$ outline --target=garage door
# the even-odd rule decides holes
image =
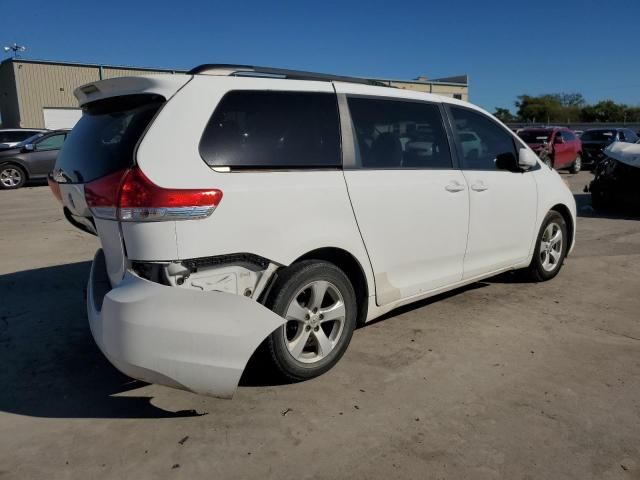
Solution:
[[[43,108],[45,129],[51,129],[72,128],[80,118],[82,114],[81,109],[65,108]]]

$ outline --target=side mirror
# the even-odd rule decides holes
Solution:
[[[22,149],[25,152],[30,152],[35,150],[34,144],[25,144]]]
[[[538,164],[538,158],[535,153],[530,150],[526,148],[521,148],[519,151],[518,165],[521,170],[529,170],[534,167]]]
[[[564,139],[563,138],[560,134],[557,134],[554,139],[554,144],[561,144],[565,143]]]
[[[502,153],[497,155],[496,160],[496,168],[500,170],[505,170],[509,171],[516,172],[520,171],[519,163],[515,156],[511,151],[506,153]]]

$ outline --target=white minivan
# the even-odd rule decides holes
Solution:
[[[381,86],[363,79],[249,66],[203,65],[186,74],[107,79],[82,86],[75,91],[84,113],[60,152],[50,184],[63,203],[65,217],[78,228],[99,235],[102,247],[96,254],[90,274],[87,303],[91,331],[102,352],[121,371],[134,378],[222,397],[231,397],[247,363],[256,350],[288,381],[308,379],[329,370],[344,354],[355,327],[400,306],[509,270],[523,269],[534,282],[554,278],[574,244],[576,210],[574,198],[558,173],[544,166],[526,144],[487,112],[456,99]]]

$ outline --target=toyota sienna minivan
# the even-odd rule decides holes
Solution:
[[[221,397],[231,397],[250,357],[258,350],[284,378],[297,382],[328,371],[344,355],[355,327],[400,306],[509,270],[523,270],[534,282],[554,278],[574,245],[576,209],[573,197],[558,173],[542,164],[530,148],[494,117],[469,103],[445,97],[381,86],[363,79],[249,66],[203,65],[186,74],[107,79],[82,86],[74,92],[84,112],[61,151],[49,183],[62,202],[66,218],[76,227],[99,236],[101,244],[92,264],[86,297],[90,328],[98,346],[115,367],[134,378]]]

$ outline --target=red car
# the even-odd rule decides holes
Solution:
[[[573,173],[578,173],[582,165],[582,145],[581,141],[576,134],[567,128],[559,127],[550,127],[548,128],[525,128],[518,131],[518,136],[529,145],[548,166],[557,170],[564,169],[568,169]]]

